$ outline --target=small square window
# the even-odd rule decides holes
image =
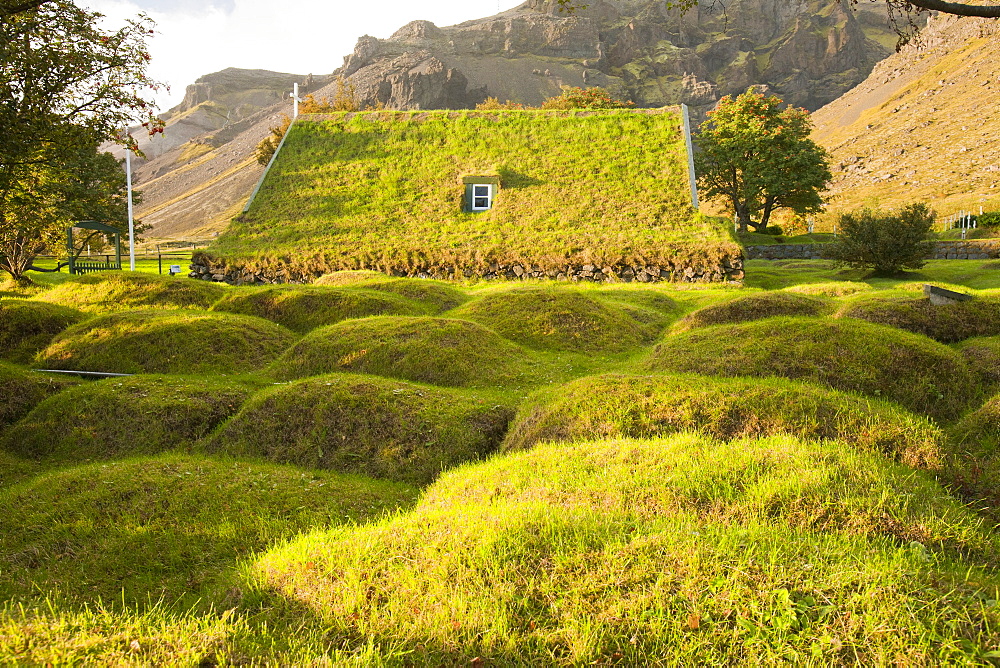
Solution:
[[[488,184],[474,184],[472,187],[472,211],[479,211],[491,209],[492,203],[492,185]]]

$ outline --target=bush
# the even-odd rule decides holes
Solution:
[[[543,441],[576,441],[603,438],[650,438],[692,429],[723,440],[786,434],[809,440],[836,439],[870,452],[881,453],[915,467],[937,470],[943,461],[945,438],[938,427],[888,402],[869,399],[806,383],[776,378],[742,378],[724,379],[685,375],[640,376],[619,374],[608,374],[580,379],[535,393],[521,405],[504,442],[503,450],[527,449]]]
[[[219,424],[238,411],[243,402],[253,391],[247,385],[230,381],[172,376],[133,376],[84,383],[42,401],[25,417],[12,427],[0,442],[3,449],[23,457],[57,463],[120,458],[137,455],[149,455],[180,448],[190,448],[193,442],[208,435]]]
[[[597,109],[609,109],[630,108],[635,106],[634,102],[617,99],[608,91],[599,87],[579,88],[581,87],[562,86],[560,95],[545,99],[540,108],[548,110]]]
[[[427,387],[375,377],[337,374],[317,377],[264,390],[252,398],[206,447],[208,451],[232,455],[261,457],[279,463],[290,463],[307,468],[329,469],[424,485],[433,481],[442,471],[466,461],[481,459],[497,449],[514,411],[504,406],[455,390]]]
[[[773,226],[767,226],[763,231],[764,234],[775,236],[779,236],[783,234],[783,229],[779,226],[775,225]]]
[[[922,336],[853,319],[834,320],[798,317],[777,317],[758,321],[700,328],[668,337],[656,347],[646,366],[651,371],[727,376],[775,376],[821,383],[837,389],[895,401],[912,411],[942,420],[953,420],[980,394],[980,388],[961,355],[951,348]]]
[[[840,238],[824,248],[824,257],[855,268],[870,269],[877,275],[895,275],[904,269],[920,269],[934,248],[930,236],[935,217],[934,212],[921,202],[904,206],[895,212],[887,212],[875,209],[863,209],[857,212],[844,214],[839,218]]]
[[[985,212],[977,217],[977,223],[979,227],[989,228],[991,229],[1000,228],[1000,211],[991,211],[989,212]]]
[[[184,374],[249,372],[265,366],[293,343],[297,336],[287,329],[265,319],[232,314],[178,311],[140,310],[102,315],[69,328],[55,339],[37,357],[39,364],[56,369],[127,373],[175,373]]]
[[[54,336],[83,318],[83,314],[77,310],[59,305],[20,299],[0,299],[0,358],[17,363],[24,364],[30,363],[38,351],[46,347]]]

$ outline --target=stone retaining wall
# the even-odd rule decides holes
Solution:
[[[934,253],[928,257],[934,259],[985,259],[1000,258],[1000,239],[978,239],[976,240],[947,240],[935,242]],[[823,247],[827,244],[774,244],[770,245],[747,246],[745,250],[747,259],[777,260],[782,259],[821,259]]]
[[[486,268],[456,272],[454,268],[436,268],[414,272],[392,271],[391,276],[427,278],[446,280],[465,279],[508,280],[543,279],[602,282],[652,282],[667,281],[697,283],[741,281],[744,277],[743,257],[723,259],[717,267],[677,267],[624,265],[603,267],[591,265],[568,265],[558,268],[543,269],[535,265],[503,265],[493,264]],[[295,284],[312,283],[321,273],[308,273],[287,267],[271,270],[254,270],[232,265],[199,253],[193,256],[189,277],[206,281],[223,282],[234,285]]]

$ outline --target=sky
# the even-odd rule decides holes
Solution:
[[[431,2],[408,0],[379,0],[370,4],[362,0],[83,0],[81,4],[106,16],[106,30],[123,26],[125,20],[143,12],[155,20],[157,32],[149,41],[151,55],[150,76],[169,85],[170,91],[155,96],[162,113],[183,99],[186,86],[202,75],[233,67],[305,74],[328,74],[342,65],[344,57],[353,51],[357,38],[365,34],[385,38],[410,21],[422,19],[444,26],[492,15],[521,3],[511,0],[438,0]]]

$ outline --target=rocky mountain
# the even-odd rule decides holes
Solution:
[[[881,6],[860,5],[856,10],[837,0],[735,0],[726,4],[704,3],[686,13],[667,9],[664,0],[598,0],[569,16],[550,0],[529,0],[518,7],[495,16],[441,28],[425,20],[408,23],[387,40],[364,35],[337,73],[350,79],[364,102],[395,108],[469,108],[489,96],[534,105],[559,92],[561,85],[607,87],[643,106],[655,107],[682,102],[701,107],[713,105],[721,95],[743,92],[751,84],[764,84],[793,104],[814,110],[838,97],[865,78],[875,63],[890,54],[895,38]]]
[[[596,0],[574,14],[560,13],[551,0],[528,0],[517,8],[493,16],[443,28],[422,20],[405,25],[387,40],[364,36],[335,73],[320,78],[256,70],[229,69],[205,76],[189,87],[183,103],[166,114],[167,132],[152,139],[135,134],[148,158],[135,169],[145,199],[138,213],[152,228],[148,237],[210,236],[238,212],[261,172],[252,155],[256,145],[289,109],[284,97],[296,81],[319,98],[335,96],[335,77],[351,81],[362,104],[402,109],[467,108],[489,97],[536,105],[566,85],[607,87],[645,107],[685,102],[701,113],[711,108],[719,97],[758,84],[783,96],[789,102],[812,109],[831,101],[864,79],[876,62],[888,54],[895,39],[882,9],[850,9],[847,0],[730,0],[723,11],[712,11],[706,3],[684,14],[666,9],[665,0]]]
[[[830,210],[834,212],[865,205],[897,206],[914,201],[926,201],[944,216],[962,209],[977,212],[980,207],[1000,209],[1000,121],[995,114],[1000,105],[1000,26],[996,21],[941,16],[932,20],[922,34],[922,44],[911,45],[880,63],[863,83],[812,115],[816,126],[813,138],[832,153],[834,178]]]

